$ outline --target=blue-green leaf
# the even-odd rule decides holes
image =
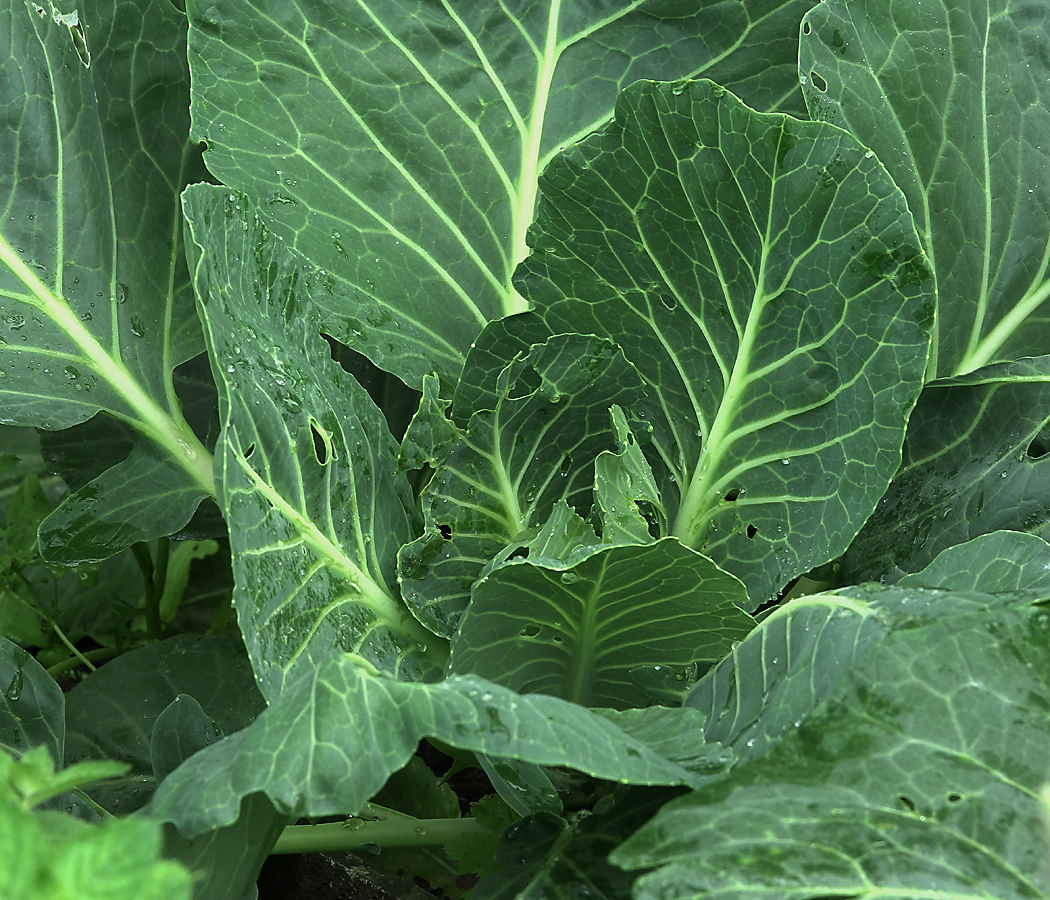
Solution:
[[[414,619],[400,601],[395,580],[396,551],[411,535],[413,500],[404,474],[396,474],[398,449],[383,416],[362,387],[334,363],[320,331],[312,297],[328,289],[325,277],[300,261],[253,214],[246,198],[203,184],[186,189],[185,206],[194,245],[195,280],[220,397],[222,432],[219,445],[223,507],[230,531],[236,583],[234,601],[241,630],[264,695],[271,700],[299,675],[307,673],[335,647],[360,653],[381,668],[414,677],[440,670],[446,656],[437,639]]]
[[[644,900],[706,897],[875,896],[1018,899],[1050,896],[1038,792],[1047,777],[1050,739],[1046,724],[1050,700],[1045,674],[1050,666],[1050,618],[1044,606],[1006,597],[987,606],[952,603],[953,593],[929,591],[922,616],[908,620],[898,616],[922,594],[883,588],[899,626],[888,631],[837,681],[822,704],[763,758],[739,768],[726,780],[668,804],[651,821],[612,853],[612,862],[629,869],[657,867],[635,884],[634,896]],[[815,675],[833,660],[838,648],[830,645],[809,666]],[[872,594],[872,609],[881,602]]]
[[[234,820],[241,797],[262,790],[280,809],[318,816],[358,809],[379,790],[389,775],[407,763],[422,737],[435,737],[447,744],[497,757],[509,757],[543,765],[569,767],[597,777],[625,783],[654,784],[689,784],[695,777],[684,768],[664,758],[599,715],[555,697],[517,694],[473,676],[451,678],[436,684],[408,683],[365,671],[357,659],[337,652],[292,686],[248,728],[196,754],[162,783],[151,805],[150,813],[173,823],[189,837]]]
[[[829,125],[754,112],[717,84],[701,81],[671,84],[638,83],[621,94],[614,123],[556,157],[541,178],[542,200],[529,241],[536,251],[520,267],[517,284],[549,331],[605,335],[617,342],[648,384],[652,445],[647,451],[674,534],[744,580],[754,609],[795,576],[841,553],[868,517],[898,468],[906,420],[921,387],[935,304],[934,283],[903,196],[875,157],[850,135]]]
[[[201,499],[214,492],[210,457],[183,418],[171,379],[174,367],[204,349],[182,254],[178,191],[202,172],[199,150],[188,140],[185,20],[169,5],[111,1],[89,5],[75,25],[33,3],[11,2],[0,13],[0,96],[4,97],[0,153],[7,161],[0,177],[0,420],[57,431],[104,412],[125,422],[158,459],[154,470],[163,474],[157,495],[125,465],[97,487],[91,501],[63,514],[65,521],[77,520],[82,534],[70,531],[60,547],[48,539],[43,554],[56,550],[54,561],[69,565],[122,549],[126,541],[168,534],[184,525]],[[116,537],[113,532],[114,506],[125,511],[143,498],[136,529]],[[110,522],[107,537],[90,527],[95,515]]]
[[[436,370],[447,388],[454,383],[471,342],[487,321],[525,307],[510,282],[515,266],[528,253],[524,234],[533,217],[538,174],[559,149],[586,135],[610,117],[618,90],[638,79],[691,77],[705,72],[733,86],[758,107],[801,110],[794,33],[808,0],[705,2],[670,10],[659,0],[545,4],[353,0],[333,11],[327,0],[190,1],[193,131],[208,145],[206,164],[222,182],[249,194],[278,235],[340,285],[321,307],[328,331],[416,387],[423,375]]]
[[[1050,430],[1050,355],[991,365],[962,376],[940,379],[927,384],[909,421],[901,468],[875,511],[842,558],[839,578],[844,581],[892,580],[926,566],[940,551],[985,533],[1005,529],[1025,531],[1050,539]]]
[[[1043,306],[1050,295],[1048,243],[1050,236],[1050,86],[1044,74],[1050,46],[1050,13],[1040,0],[992,4],[979,0],[945,4],[935,0],[916,0],[901,8],[876,0],[829,0],[816,5],[804,18],[798,62],[807,104],[814,118],[844,127],[875,152],[908,199],[923,246],[936,272],[940,302],[930,369],[931,376],[962,374],[994,361],[1043,354],[1050,334]]]
[[[489,573],[477,584],[452,645],[449,670],[458,673],[474,673],[522,692],[539,692],[561,697],[583,705],[622,708],[647,705],[652,698],[636,685],[631,673],[654,665],[675,668],[717,661],[750,632],[753,622],[740,608],[748,599],[741,583],[706,558],[670,538],[650,545],[581,548],[565,562],[513,560]]]
[[[66,696],[64,760],[66,764],[108,759],[126,762],[130,767],[125,778],[88,791],[94,801],[115,814],[130,814],[147,802],[157,784],[157,760],[162,756],[170,762],[161,768],[174,768],[178,745],[154,746],[164,733],[183,740],[172,732],[173,725],[157,724],[163,715],[173,716],[182,706],[175,698],[189,694],[188,706],[196,704],[217,724],[217,734],[231,733],[245,727],[265,707],[239,641],[209,636],[180,635],[122,654],[85,678]]]

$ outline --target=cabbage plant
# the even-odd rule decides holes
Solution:
[[[0,854],[8,897],[250,898],[267,855],[358,849],[373,868],[450,898],[1049,897],[1050,603],[1050,330],[1050,12],[1040,0],[885,3],[874,0],[560,3],[435,0],[101,0],[87,7],[4,0],[0,12],[0,471],[6,515],[0,564],[0,830],[18,851]],[[452,789],[464,768],[485,782],[479,799]]]

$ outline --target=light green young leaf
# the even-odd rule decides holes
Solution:
[[[847,129],[875,152],[906,196],[924,248],[936,272],[940,301],[929,375],[958,375],[995,361],[1044,353],[1050,333],[1042,307],[1050,295],[1050,84],[1044,76],[1050,45],[1050,11],[1038,0],[992,5],[983,0],[946,4],[933,0],[920,0],[892,9],[880,0],[831,0],[817,4],[805,17],[800,40],[799,67],[811,116]]]
[[[545,563],[549,561],[556,564],[567,560],[583,548],[595,547],[604,543],[596,535],[592,526],[581,517],[563,500],[558,500],[555,504],[547,520],[534,535],[530,535],[527,539],[512,544],[489,563],[482,572],[486,574],[515,556],[517,550],[527,548],[527,557],[534,562]]]
[[[424,376],[419,405],[409,424],[401,443],[399,458],[399,471],[411,471],[427,465],[435,467],[446,457],[458,438],[458,431],[447,418],[450,401],[441,398],[439,380],[435,375]]]
[[[825,124],[753,112],[717,84],[701,81],[675,84],[638,83],[621,94],[614,123],[555,158],[541,179],[542,199],[530,240],[536,251],[520,267],[517,283],[549,330],[608,335],[648,382],[653,440],[647,451],[674,534],[744,580],[754,609],[797,575],[841,553],[870,514],[899,465],[906,418],[920,390],[935,307],[934,285],[903,196],[874,156],[848,134]]]
[[[482,578],[512,560],[527,558],[534,563],[556,567],[567,564],[570,557],[574,560],[585,554],[585,548],[597,548],[605,543],[595,535],[593,526],[576,513],[564,500],[557,500],[546,522],[537,529],[530,529],[518,540],[510,543],[488,561],[481,571]]]
[[[489,573],[476,586],[453,642],[449,666],[452,673],[473,673],[521,692],[550,694],[584,705],[618,709],[647,705],[651,698],[635,685],[632,673],[656,666],[683,667],[699,662],[715,663],[750,632],[754,622],[740,608],[748,601],[742,584],[706,558],[670,538],[653,544],[580,549],[565,563],[513,560]]]
[[[7,162],[0,175],[0,420],[52,430],[69,427],[103,411],[126,422],[168,465],[161,496],[178,483],[183,508],[153,519],[152,537],[182,526],[200,499],[214,492],[210,456],[183,420],[170,378],[174,367],[203,349],[181,252],[178,191],[201,171],[199,153],[188,140],[185,23],[174,9],[155,3],[145,10],[126,0],[90,4],[75,29],[31,3],[9,3],[0,13],[0,97],[0,154]],[[147,487],[130,494],[124,489],[97,494],[90,514],[105,515],[111,502],[158,504]],[[66,565],[82,558],[74,544],[61,547]]]
[[[55,762],[45,746],[36,746],[22,754],[6,774],[6,782],[0,790],[16,803],[27,810],[40,806],[75,788],[82,788],[88,785],[123,775],[129,769],[126,763],[110,760],[92,760],[67,766],[56,771]]]
[[[578,334],[562,334],[532,347],[527,356],[514,356],[499,375],[495,408],[476,412],[441,463],[422,496],[427,532],[401,550],[399,560],[400,579],[406,602],[425,625],[437,633],[450,637],[486,563],[512,543],[529,540],[548,518],[555,503],[563,501],[585,515],[591,506],[595,457],[615,444],[608,412],[613,405],[621,406],[632,421],[645,392],[637,372],[611,340]],[[440,412],[440,427],[452,427]]]
[[[623,413],[618,407],[613,407],[611,413],[619,452],[603,451],[595,461],[595,483],[594,487],[595,517],[601,524],[603,542],[611,544],[626,543],[649,543],[653,538],[652,532],[666,533],[666,517],[652,470]]]
[[[222,502],[230,531],[238,622],[264,695],[272,701],[297,676],[307,673],[335,647],[362,654],[378,667],[412,678],[436,672],[445,664],[442,643],[416,621],[400,601],[395,578],[396,550],[411,537],[412,496],[405,476],[396,474],[397,449],[383,416],[361,386],[334,363],[320,331],[312,297],[329,289],[325,277],[299,261],[254,215],[246,199],[215,186],[199,185],[185,191],[196,283],[214,374],[220,391]]]
[[[222,182],[251,196],[277,234],[311,263],[330,272],[338,287],[322,307],[326,329],[414,387],[427,372],[438,371],[446,387],[454,383],[471,342],[487,321],[525,307],[510,282],[515,266],[528,253],[524,235],[533,217],[538,174],[561,148],[587,135],[610,117],[618,90],[639,79],[674,79],[706,74],[732,86],[757,107],[801,112],[795,32],[809,0],[748,0],[733,5],[705,0],[683,9],[654,0],[585,4],[558,1],[546,4],[358,0],[340,5],[338,17],[323,0],[190,1],[193,133],[208,144],[207,165]]]
[[[922,615],[885,634],[837,683],[820,706],[761,760],[737,769],[727,780],[670,803],[612,854],[613,863],[629,869],[658,867],[635,883],[634,895],[642,900],[742,896],[932,896],[1017,900],[1050,896],[1037,792],[1047,777],[1050,739],[1045,720],[1050,701],[1045,674],[1050,666],[1050,619],[1044,606],[1006,599],[982,609],[970,603],[954,604],[952,593],[928,592],[929,603]],[[884,588],[883,595],[902,613],[901,601],[912,599],[899,588]],[[812,662],[814,673],[837,652],[832,647]]]
[[[927,384],[909,420],[901,467],[879,505],[841,560],[840,581],[892,580],[926,566],[939,552],[984,533],[1005,529],[1023,531],[1050,539],[1050,416],[1050,355],[992,365],[962,376],[940,379]]]
[[[192,875],[177,863],[162,859],[161,829],[157,824],[135,819],[111,820],[96,824],[83,823],[64,813],[31,811],[22,804],[16,784],[24,777],[27,766],[38,764],[38,775],[45,778],[50,759],[41,747],[42,759],[32,754],[17,761],[0,749],[0,832],[5,852],[0,855],[0,882],[5,900],[173,900],[190,900],[192,895]]]
[[[408,683],[365,671],[359,658],[337,652],[287,689],[250,727],[194,755],[162,783],[150,807],[150,814],[175,824],[184,835],[192,836],[234,820],[240,798],[261,790],[281,809],[319,816],[359,810],[414,753],[421,737],[435,737],[450,745],[497,757],[508,757],[548,766],[565,766],[603,779],[636,784],[683,784],[694,778],[687,770],[663,758],[601,716],[552,696],[518,694],[474,676],[454,677],[435,684]]]

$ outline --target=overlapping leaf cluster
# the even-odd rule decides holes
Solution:
[[[1050,584],[1046,298],[1050,295],[1050,25],[1044,3],[849,2],[540,4],[407,1],[97,2],[88,10],[5,0],[0,12],[0,404],[0,481],[7,513],[0,564],[0,830],[22,843],[56,840],[56,857],[7,855],[0,876],[19,897],[69,897],[77,853],[103,868],[123,840],[138,848],[96,882],[105,896],[249,897],[265,856],[333,832],[289,825],[300,817],[357,816],[337,845],[425,846],[375,863],[461,898],[473,873],[472,897],[950,896],[1050,897],[1042,786],[1050,777]],[[498,796],[464,819],[446,786],[414,756],[423,738],[486,774]],[[55,678],[89,670],[65,697]]]

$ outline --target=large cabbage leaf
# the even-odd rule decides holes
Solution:
[[[173,368],[204,350],[182,252],[178,193],[186,182],[202,176],[200,153],[188,140],[185,20],[170,4],[91,3],[81,16],[18,1],[0,8],[0,154],[6,162],[0,171],[0,421],[57,431],[104,413],[133,427],[136,445],[127,459],[75,493],[45,524],[44,556],[61,564],[103,559],[132,543],[176,531],[186,523],[203,497],[214,493],[211,458],[183,418],[172,380]]]
[[[652,440],[646,448],[672,533],[743,580],[756,607],[796,575],[841,553],[870,514],[899,466],[905,423],[921,387],[935,306],[934,284],[903,196],[871,151],[839,128],[751,110],[717,84],[700,81],[670,84],[638,83],[621,94],[614,123],[558,156],[543,174],[541,205],[530,239],[536,251],[519,268],[518,285],[533,306],[511,336],[533,343],[543,331],[603,335],[616,341],[647,383]],[[505,340],[509,326],[499,322],[482,334],[474,354],[483,357],[490,343]]]
[[[906,196],[923,244],[937,275],[940,304],[930,375],[962,374],[994,361],[1042,354],[1050,337],[1044,305],[1050,295],[1050,84],[1045,75],[1050,43],[1050,8],[1041,0],[1013,0],[1004,4],[973,0],[947,4],[934,0],[889,5],[879,0],[825,0],[806,15],[801,32],[799,66],[807,104],[814,118],[844,127],[875,152]]]
[[[534,214],[538,175],[560,149],[585,136],[609,118],[619,89],[641,78],[715,77],[761,109],[803,110],[795,71],[797,26],[809,0],[726,2],[710,0],[671,9],[661,0],[593,4],[510,2],[352,0],[334,7],[326,0],[189,1],[193,134],[207,143],[206,164],[224,183],[251,196],[276,233],[314,265],[331,273],[340,286],[322,312],[332,334],[416,387],[427,372],[438,371],[447,387],[455,381],[471,342],[487,321],[525,308],[511,281],[515,266],[528,253],[524,236]]]

